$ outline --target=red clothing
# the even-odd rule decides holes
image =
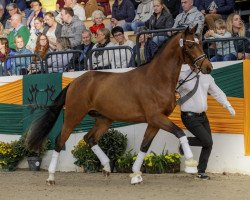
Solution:
[[[98,25],[95,24],[89,28],[92,33],[95,34],[96,34],[97,30],[102,29],[100,28],[105,28],[105,26],[102,22],[102,24]]]

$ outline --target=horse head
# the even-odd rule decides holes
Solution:
[[[201,71],[202,73],[207,74],[211,73],[213,67],[211,63],[208,59],[204,53],[202,46],[202,44],[199,40],[195,35],[198,25],[197,25],[191,29],[187,28],[186,29],[181,35],[180,41],[179,42],[182,49],[183,55],[184,63],[190,65],[190,67]]]

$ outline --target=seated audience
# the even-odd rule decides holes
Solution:
[[[135,17],[135,11],[133,3],[129,0],[115,0],[115,1],[112,7],[112,11],[111,26],[113,27],[117,26],[121,26],[124,30],[125,28],[125,23],[131,23]]]
[[[209,60],[213,62],[224,61],[237,60],[236,53],[233,42],[231,41],[227,41],[223,42],[216,42],[217,55],[216,55]],[[205,38],[207,39],[220,38],[231,38],[231,33],[227,31],[225,21],[221,19],[219,19],[215,21],[215,26],[216,28],[214,32],[214,30],[210,30],[205,34]]]
[[[29,29],[24,25],[21,23],[22,17],[20,14],[13,14],[15,15],[11,16],[11,25],[13,29],[7,36],[8,41],[9,43],[9,47],[12,49],[16,49],[16,46],[14,42],[14,39],[16,35],[22,36],[24,41],[24,45],[25,47],[29,39],[30,35]]]
[[[33,53],[29,50],[25,48],[24,40],[22,36],[16,35],[14,41],[16,46],[16,50],[14,54],[16,56],[20,55],[21,56],[14,59],[12,59],[12,75],[22,75],[27,74],[27,67],[30,65],[31,61],[31,57],[20,57],[23,55],[27,54],[31,54]]]
[[[140,65],[144,64],[151,61],[153,58],[158,49],[158,45],[153,41],[152,40],[148,34],[141,34],[139,38],[139,55],[137,54],[136,49],[137,49],[136,46],[133,48],[134,54],[134,58],[136,66],[137,65],[139,64],[138,61],[138,56],[140,60]],[[145,27],[141,27],[137,30],[136,34],[138,34],[143,31],[145,31],[148,29]]]
[[[174,19],[179,13],[179,12],[181,5],[181,1],[179,0],[163,0],[163,2],[165,5],[169,10],[173,17]]]
[[[131,59],[132,54],[131,53],[128,49],[118,49],[114,51],[114,59],[112,63],[114,66],[111,67],[113,68],[125,68],[129,66],[129,63]],[[113,46],[127,46],[132,48],[135,46],[133,42],[129,40],[126,39],[124,35],[124,31],[122,27],[118,26],[117,26],[113,28],[111,32],[116,41],[115,45]]]
[[[143,26],[145,26],[145,22],[150,18],[153,13],[153,0],[142,0],[137,9],[135,18],[134,19],[131,23],[127,22],[126,22],[124,27],[125,27],[124,31],[136,31],[138,27]]]
[[[245,37],[246,35],[245,27],[244,23],[241,18],[239,14],[235,13],[233,13],[229,15],[226,22],[227,26],[227,30],[232,34],[232,37]],[[238,54],[238,56],[237,54],[238,59],[250,58],[250,45],[249,40],[239,40],[234,42],[235,48]]]
[[[215,22],[217,19],[221,19],[223,16],[223,19],[226,19],[228,15],[234,11],[234,0],[201,0],[201,3],[199,9],[204,15],[205,17],[205,22],[207,26],[208,29],[216,30],[215,23]]]
[[[32,10],[33,10],[29,17],[28,17],[27,22],[27,26],[31,31],[36,28],[34,28],[35,19],[38,17],[43,18],[44,16],[44,14],[42,10],[43,9],[42,6],[41,2],[38,0],[33,0],[31,6],[32,4]]]
[[[61,33],[62,25],[56,21],[53,13],[51,12],[46,12],[44,18],[45,26],[43,32],[48,38],[49,39],[49,43],[51,50],[55,50],[56,48],[56,39],[60,37],[61,37]]]
[[[8,7],[8,4],[15,3],[17,7],[18,7],[20,11],[24,11],[27,7],[26,2],[25,0],[5,0],[5,3]]]
[[[98,5],[103,9],[100,10],[102,10],[105,16],[107,16],[111,14],[111,10],[109,0],[96,0]]]
[[[56,51],[58,51],[63,52],[59,54],[55,54],[48,58],[47,59],[48,72],[62,72],[66,71],[67,67],[68,64],[73,56],[73,53],[67,53],[67,51],[71,49],[70,41],[69,38],[62,37],[58,38],[57,39],[57,47]]]
[[[69,38],[72,49],[73,48],[80,44],[81,44],[81,35],[83,30],[86,29],[82,22],[83,21],[80,21],[78,17],[74,15],[74,12],[72,8],[68,7],[64,7],[61,12],[61,16],[63,23],[62,29],[61,32],[61,37],[65,37]]]
[[[28,42],[26,46],[26,48],[33,52],[34,52],[34,50],[36,45],[37,37],[43,32],[44,28],[44,22],[43,18],[37,17],[34,21],[34,29],[30,31],[31,34]]]
[[[150,30],[154,30],[163,29],[172,28],[174,22],[171,14],[166,6],[164,5],[162,0],[153,0],[154,13],[153,14],[150,18],[150,19],[145,22],[145,26]],[[163,44],[161,43],[167,39],[167,33],[157,33],[153,34],[153,41],[158,45]]]
[[[193,0],[182,0],[181,3],[181,7],[182,5],[183,12],[176,16],[173,28],[177,28],[188,27],[192,28],[196,25],[198,24],[198,27],[196,32],[197,38],[198,36],[201,40],[204,23],[204,17],[202,13],[196,8],[198,7],[193,6]]]
[[[9,48],[8,41],[6,38],[0,38],[0,66],[2,70],[0,73],[4,74],[5,75],[11,75],[11,59],[7,59],[8,56],[10,56],[14,55],[14,51],[13,51]]]
[[[96,34],[97,30],[102,29],[100,28],[105,28],[105,24],[104,26],[103,21],[105,17],[102,11],[98,10],[97,10],[93,12],[92,15],[92,20],[94,24],[88,29],[92,32],[90,33]]]
[[[89,64],[89,68],[92,69],[96,70],[101,69],[109,69],[111,68],[111,64],[113,60],[113,53],[112,51],[102,50],[100,51],[95,51],[92,55],[92,63],[91,67]],[[98,30],[95,36],[96,40],[96,44],[94,45],[92,49],[98,48],[111,47],[115,45],[111,42],[110,41],[110,32],[107,28],[103,28]]]

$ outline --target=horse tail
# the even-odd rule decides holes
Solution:
[[[27,149],[39,152],[40,149],[43,143],[45,138],[46,138],[53,127],[60,113],[60,112],[65,104],[66,95],[69,85],[68,86],[64,88],[52,103],[51,105],[47,106],[45,113],[44,113],[38,118],[33,121],[28,131],[27,137],[26,140],[26,145]]]

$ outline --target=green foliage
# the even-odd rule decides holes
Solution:
[[[132,168],[133,164],[136,159],[136,155],[135,153],[131,153],[132,151],[132,149],[130,150],[122,155],[123,156],[119,156],[117,160],[115,165],[117,170],[117,172],[127,173],[131,173],[132,172]]]

